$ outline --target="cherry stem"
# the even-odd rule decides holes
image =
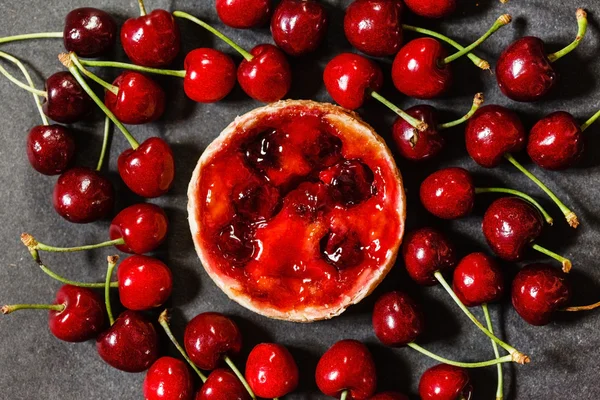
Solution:
[[[444,123],[437,126],[437,130],[442,130],[450,128],[463,123],[472,117],[473,115],[481,105],[484,101],[484,94],[480,92],[475,95],[473,101],[471,108],[464,116],[456,120]]]
[[[599,302],[584,306],[578,306],[568,307],[564,309],[560,310],[562,311],[573,312],[583,311],[587,311],[595,309],[599,307],[600,307],[600,302]]]
[[[102,168],[105,158],[106,152],[108,145],[111,128],[111,122],[109,118],[105,117],[104,131],[103,136],[103,141],[101,151],[97,165],[96,170],[96,171],[100,171]]]
[[[532,248],[539,252],[548,256],[558,261],[562,264],[562,268],[563,272],[568,273],[569,273],[572,268],[572,264],[570,260],[555,253],[539,245],[534,243],[533,245],[532,243]]]
[[[224,355],[223,358],[226,363],[238,378],[241,382],[253,400],[256,400],[256,397],[254,393],[243,375],[235,365],[228,355]]]
[[[441,40],[445,42],[459,50],[463,50],[464,47],[452,39],[446,36],[434,31],[427,29],[404,24],[402,26],[403,30],[411,31],[427,35]],[[490,70],[490,63],[484,60],[472,53],[468,53],[467,57],[478,67],[485,70]]]
[[[347,389],[345,390],[341,393],[340,400],[346,400],[349,392]]]
[[[476,188],[475,191],[476,194],[487,193],[506,193],[514,195],[523,198],[529,202],[538,209],[548,224],[551,225],[553,224],[553,219],[541,205],[537,201],[527,194],[517,190],[506,188],[490,187],[488,188]]]
[[[101,86],[115,95],[118,95],[119,89],[115,86],[102,79],[90,71],[85,68],[80,62],[78,58],[72,58],[73,62],[77,67],[83,74],[97,83]]]
[[[33,236],[27,233],[23,233],[21,236],[21,240],[25,246],[32,250],[38,250],[52,252],[73,252],[82,251],[106,247],[113,246],[121,245],[125,244],[124,238],[120,238],[96,244],[91,245],[87,245],[72,247],[58,247],[47,245],[43,243],[38,242]]]
[[[485,41],[485,40],[499,29],[512,21],[512,17],[508,14],[503,14],[497,19],[487,32],[474,42],[470,45],[463,49],[443,59],[442,64],[447,64],[459,58],[468,53]]]
[[[413,349],[439,362],[455,366],[466,368],[476,368],[485,367],[502,363],[512,362],[512,356],[509,354],[500,358],[498,355],[495,359],[479,362],[459,362],[447,359],[437,355],[429,351],[415,343],[410,343],[406,344]]]
[[[444,288],[459,307],[476,326],[485,334],[508,352],[511,356],[512,361],[522,364],[528,363],[530,360],[528,356],[520,352],[516,349],[498,338],[480,323],[477,319],[461,301],[456,295],[443,276],[440,271],[434,273],[435,278],[441,283]]]
[[[112,326],[115,322],[112,311],[110,297],[110,290],[111,278],[115,267],[118,261],[119,257],[120,256],[115,255],[107,257],[108,265],[106,274],[105,287],[105,302],[106,310],[108,315],[110,326]]]
[[[59,59],[63,64],[71,73],[86,92],[104,113],[108,116],[124,135],[134,150],[138,148],[139,144],[120,121],[116,117],[103,103],[89,86],[73,62],[78,58],[72,51],[70,54],[65,53],[59,54]]]
[[[213,27],[205,22],[187,13],[182,11],[174,11],[173,15],[177,17],[186,19],[195,23],[199,25],[215,35],[229,45],[239,53],[242,55],[245,60],[250,61],[254,58],[250,53],[241,47],[231,39],[218,30]]]
[[[207,378],[198,368],[191,360],[183,348],[179,343],[173,334],[170,328],[169,323],[169,318],[168,311],[165,309],[160,315],[158,321],[173,344],[190,366],[196,373],[199,376],[203,383],[206,382]]]
[[[497,364],[497,385],[496,400],[503,400],[504,396],[503,395],[503,372],[501,364]],[[487,327],[490,332],[493,333],[493,326],[488,307],[487,303],[483,303],[482,307],[486,322]],[[500,357],[498,347],[496,343],[493,341],[491,341],[495,357],[498,358]]]
[[[6,305],[0,308],[0,312],[4,314],[9,314],[15,311],[26,309],[30,309],[41,310],[39,309],[51,310],[60,312],[65,309],[65,304],[15,304],[13,305]]]
[[[504,157],[531,180],[535,183],[553,200],[560,209],[564,215],[569,225],[573,228],[577,228],[579,222],[576,214],[572,211],[543,183],[534,175],[522,166],[510,153],[506,153]]]
[[[0,66],[0,73],[3,75],[13,83],[19,87],[37,96],[43,97],[47,97],[47,92],[42,90],[37,89],[17,79],[8,72],[4,67]]]
[[[580,126],[580,128],[582,132],[584,131],[597,120],[600,116],[600,110],[599,110],[591,117],[584,123]]]
[[[424,122],[411,116],[379,94],[379,93],[373,90],[368,90],[368,93],[374,98],[383,104],[415,128],[420,131],[425,131],[428,129],[428,125]]]
[[[587,19],[587,14],[585,10],[579,8],[576,12],[577,23],[578,25],[578,30],[577,35],[573,42],[568,45],[562,49],[554,53],[548,55],[547,57],[550,62],[554,62],[574,50],[585,36],[587,29],[588,22]]]
[[[187,75],[185,70],[171,70],[145,67],[133,64],[120,62],[110,61],[79,60],[80,64],[85,66],[92,67],[106,67],[123,69],[149,73],[154,74],[172,76],[183,78]]]
[[[145,6],[143,0],[138,0],[138,2],[140,10],[140,14],[141,16],[145,16],[147,14]]]
[[[33,39],[50,38],[63,38],[63,32],[45,32],[43,33],[37,33],[23,34],[11,36],[4,37],[0,38],[0,44],[12,42],[17,41]]]

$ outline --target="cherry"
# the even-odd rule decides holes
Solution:
[[[338,137],[325,133],[321,133],[314,142],[307,145],[304,149],[304,156],[309,163],[315,167],[315,169],[331,166],[341,159],[341,154],[342,142]]]
[[[147,372],[143,384],[143,391],[144,399],[149,400],[191,400],[194,398],[193,385],[193,381],[188,368],[185,363],[172,357],[164,356],[155,361]]]
[[[409,399],[406,395],[396,392],[383,392],[371,397],[370,400],[409,400]]]
[[[45,81],[46,94],[46,98],[43,104],[43,110],[46,115],[54,121],[67,124],[77,122],[90,113],[92,105],[91,99],[77,81],[69,72],[63,71],[52,75]]]
[[[114,46],[117,36],[117,25],[113,18],[107,13],[101,10],[93,8],[78,8],[68,13],[66,17],[63,35],[64,39],[64,45],[67,51],[74,52],[83,57],[96,57],[104,54]]]
[[[320,180],[329,188],[332,199],[339,204],[349,207],[359,204],[365,201],[373,195],[375,191],[373,173],[369,167],[363,163],[357,160],[345,160],[326,169],[321,171],[319,175]]]
[[[216,241],[217,246],[224,258],[228,259],[236,264],[241,265],[249,261],[255,253],[255,245],[251,238],[252,233],[246,222],[235,220],[221,229]]]
[[[194,400],[250,400],[251,398],[248,392],[235,374],[228,370],[224,369],[217,369],[212,371],[196,396]]]
[[[381,342],[388,346],[392,346],[397,347],[406,345],[413,342],[423,332],[424,326],[424,317],[422,312],[416,302],[405,293],[397,291],[393,291],[382,295],[375,304],[372,317],[372,323],[375,334]]]
[[[248,356],[246,364],[245,377],[253,391],[258,397],[265,398],[279,398],[295,390],[298,384],[299,376],[298,368],[291,354],[284,346],[270,343],[263,343],[255,346]]]
[[[469,375],[466,369],[445,364],[439,364],[425,371],[421,377],[419,384],[419,395],[422,400],[453,400],[470,399],[472,396],[472,388]]]
[[[323,40],[327,32],[328,20],[327,13],[323,5],[314,0],[283,0],[275,9],[271,22],[271,32],[274,40],[278,47],[288,54],[294,56],[298,56],[307,54],[316,50]]]
[[[143,254],[155,250],[164,240],[168,230],[168,220],[166,215],[162,208],[153,204],[142,203],[129,206],[118,213],[112,221],[109,230],[109,235],[111,240],[122,238],[125,244],[115,245],[121,251],[128,253]]]
[[[344,19],[344,29],[345,35],[349,42],[356,48],[362,52],[372,56],[388,56],[396,54],[402,45],[403,33],[401,23],[401,18],[403,6],[401,0],[355,0],[347,7]]]
[[[150,257],[139,255],[134,255],[127,258],[120,263],[117,273],[119,285],[119,298],[124,307],[128,309],[137,311],[146,310],[158,307],[166,302],[170,296],[172,291],[172,275],[170,270],[164,263],[157,259]]]
[[[35,170],[45,175],[55,175],[63,173],[70,165],[75,151],[75,143],[72,135],[70,131],[61,125],[40,125],[31,129],[27,137],[26,149],[28,158],[30,163]]]
[[[364,257],[363,250],[364,249],[356,232],[350,231],[345,227],[343,228],[332,229],[320,240],[321,253],[326,262],[334,266],[339,270],[349,268],[358,265],[362,262]]]
[[[504,291],[504,278],[501,270],[494,259],[483,253],[471,253],[461,260],[454,271],[453,280],[452,282],[454,291],[463,304],[469,307],[478,306],[499,300],[502,296]]]
[[[184,61],[185,76],[184,81],[184,89],[187,96],[192,100],[203,103],[210,103],[218,101],[222,99],[229,94],[235,85],[236,79],[236,67],[231,57],[217,50],[206,48],[201,48],[190,51]]]
[[[264,25],[268,20],[271,10],[271,0],[216,0],[215,4],[217,13],[219,17],[224,24],[234,28],[243,29],[258,27]]]
[[[240,64],[238,68],[237,75],[238,81],[243,90],[252,98],[264,102],[273,102],[282,99],[287,93],[291,86],[291,69],[284,53],[276,47],[270,44],[262,44],[253,48],[250,52],[251,58],[245,58]]]
[[[421,285],[433,285],[437,283],[434,273],[438,271],[442,272],[453,268],[456,264],[456,259],[454,247],[449,241],[444,234],[432,228],[422,228],[411,232],[406,235],[402,248],[402,254],[407,272],[414,281]]]
[[[165,105],[165,94],[163,89],[154,81],[145,75],[138,72],[130,71],[126,71],[121,74],[113,81],[112,85],[117,89],[117,93],[107,90],[105,94],[105,104],[115,115],[122,122],[128,124],[143,124],[154,121],[161,117],[164,111]]]
[[[280,144],[278,138],[279,135],[277,130],[273,129],[268,129],[258,135],[250,142],[243,149],[246,162],[254,169],[258,171],[264,172],[268,169],[278,167],[280,163],[280,159],[283,148]]]
[[[409,8],[411,12],[420,16],[428,18],[443,18],[448,16],[454,12],[457,6],[457,0],[404,0],[404,4]]]
[[[302,182],[295,190],[288,193],[284,200],[285,203],[289,204],[296,214],[304,218],[315,220],[320,215],[326,212],[330,207],[330,195],[327,186],[321,183]]]
[[[566,47],[553,54],[546,54],[543,41],[536,37],[523,37],[510,44],[501,54],[496,66],[496,74],[499,88],[510,99],[518,101],[535,101],[545,96],[555,86],[558,76],[551,64],[573,50],[584,37],[587,27],[587,16],[584,10],[578,9],[576,13],[579,30],[575,41]]]
[[[420,198],[423,205],[428,211],[439,218],[448,219],[453,219],[463,217],[469,214],[472,210],[475,199],[475,187],[470,173],[466,169],[455,167],[451,168],[442,169],[431,174],[423,181],[420,187]]]
[[[281,197],[278,189],[274,186],[267,182],[258,179],[255,181],[245,182],[237,185],[233,188],[232,195],[232,202],[237,215],[243,219],[253,222],[267,220],[273,216],[279,208],[281,201]]]
[[[371,354],[365,345],[355,340],[343,340],[336,343],[322,355],[317,365],[315,377],[318,388],[327,396],[337,397],[344,396],[344,392],[348,393],[346,399],[357,400],[366,400],[374,394],[376,387],[376,374],[375,365]]]

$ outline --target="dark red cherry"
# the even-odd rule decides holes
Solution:
[[[224,24],[234,28],[244,29],[258,27],[267,23],[271,10],[271,0],[216,0],[215,4],[217,13],[219,17]]]
[[[320,183],[304,182],[295,189],[287,194],[284,200],[296,214],[303,218],[313,220],[331,208],[329,191],[325,184]]]
[[[291,69],[284,53],[275,46],[268,44],[262,44],[253,48],[249,53],[253,56],[252,60],[243,60],[238,67],[237,76],[238,81],[244,92],[254,99],[266,103],[277,101],[283,98],[287,93],[291,86]]]
[[[204,370],[212,370],[216,368],[223,357],[237,354],[241,350],[242,342],[242,336],[236,324],[229,318],[221,314],[212,312],[206,312],[198,315],[191,320],[186,327],[184,335],[184,344],[186,352],[195,365]]]
[[[271,22],[271,32],[274,40],[278,47],[288,54],[294,56],[298,56],[307,54],[316,50],[323,40],[327,32],[328,20],[327,12],[322,4],[314,0],[283,0],[277,7],[274,12]]]
[[[344,29],[345,35],[349,42],[356,48],[362,52],[372,56],[390,56],[396,54],[401,47],[403,36],[401,21],[402,9],[402,2],[398,0],[355,0],[347,7],[344,19]]]
[[[483,253],[471,253],[462,259],[458,264],[454,272],[452,283],[454,292],[464,305],[470,307],[477,306],[499,300],[502,296],[504,292],[504,278],[501,270],[493,258]]]
[[[75,151],[75,143],[71,133],[68,129],[60,125],[40,125],[31,129],[27,137],[26,149],[28,158],[30,163],[35,170],[45,175],[55,175],[63,173],[70,165]]]
[[[115,322],[109,329],[98,336],[96,344],[97,350],[101,358],[108,364],[117,369],[127,372],[140,372],[144,371],[150,367],[158,357],[158,336],[153,325],[138,312],[128,310],[119,315]]]
[[[252,239],[252,233],[247,222],[244,222],[239,220],[235,220],[223,227],[216,238],[216,244],[223,257],[238,265],[244,264],[250,260],[254,254],[255,250],[255,245]]]
[[[57,122],[68,124],[79,121],[90,113],[92,106],[92,100],[71,74],[70,72],[64,71],[53,74],[46,80],[45,85],[47,95],[43,105],[43,111],[48,117]]]
[[[358,265],[362,262],[364,257],[363,248],[358,235],[355,231],[352,231],[345,227],[333,227],[320,241],[321,254],[324,260],[335,267],[340,270],[352,267]]]
[[[184,80],[184,91],[189,98],[195,101],[203,103],[210,103],[219,101],[229,94],[235,85],[236,79],[236,67],[231,57],[217,50],[206,48],[201,48],[190,51],[184,60],[184,68],[186,72]]]
[[[375,364],[371,354],[365,345],[355,340],[343,340],[334,344],[320,359],[317,365],[315,377],[319,390],[328,396],[339,398],[343,391],[348,391],[347,399],[358,400],[366,400],[374,394],[376,387],[376,375]]]
[[[341,159],[341,154],[342,142],[338,137],[325,133],[321,133],[314,142],[312,142],[304,147],[304,156],[309,163],[317,169],[319,168],[331,166]]]
[[[447,91],[451,85],[452,81],[452,71],[450,65],[441,63],[448,55],[447,51],[438,40],[427,37],[412,40],[403,46],[396,55],[392,67],[392,77],[394,85],[399,91],[408,96],[420,99],[430,99],[439,96]]]
[[[421,377],[419,384],[419,395],[422,400],[454,400],[471,399],[473,391],[469,375],[466,369],[445,364],[439,364],[425,371]]]
[[[353,110],[360,108],[368,97],[367,90],[371,90],[376,91],[380,90],[383,84],[383,74],[380,68],[375,62],[357,54],[349,53],[342,53],[333,58],[326,66],[323,77],[325,86],[328,92],[335,102],[341,106],[348,109]]]
[[[386,345],[395,347],[402,346],[415,341],[424,329],[424,319],[422,311],[416,302],[405,293],[397,291],[393,291],[385,294],[380,297],[375,304],[372,317],[372,323],[375,334],[382,343]]]
[[[279,167],[282,149],[283,149],[278,139],[279,135],[277,130],[273,129],[267,129],[246,145],[244,149],[245,160],[250,166],[258,171],[264,172],[269,168]]]
[[[182,361],[168,356],[164,356],[155,361],[147,372],[143,384],[143,395],[145,400],[192,400],[194,397],[194,386],[192,378],[187,365]]]
[[[250,395],[241,382],[234,373],[226,369],[216,369],[210,373],[207,380],[202,386],[196,396],[194,400],[251,400]]]
[[[532,160],[538,165],[546,169],[555,170],[565,169],[576,163],[580,158],[584,149],[584,140],[581,129],[579,125],[570,113],[560,111],[551,113],[540,120],[531,129],[527,144],[527,152]]]
[[[65,49],[70,52],[72,51],[82,57],[96,57],[104,54],[114,46],[117,36],[117,25],[114,19],[107,13],[98,9],[88,7],[75,9],[68,13],[66,17],[63,35]]]
[[[369,400],[409,400],[409,399],[406,395],[396,392],[383,392],[371,397]]]
[[[262,398],[278,398],[294,391],[298,385],[299,377],[298,368],[294,359],[288,350],[282,345],[270,343],[262,343],[254,347],[248,356],[246,364],[245,377],[255,395]]]
[[[469,214],[473,208],[475,197],[475,187],[470,173],[465,169],[456,167],[452,167],[439,170],[428,176],[422,183],[420,187],[420,196],[421,202],[426,209],[435,216],[445,219],[454,219],[463,217]]]
[[[111,240],[123,238],[126,244],[115,246],[121,251],[128,253],[143,254],[155,250],[164,240],[168,231],[168,219],[162,208],[156,205],[147,203],[143,203],[130,206],[118,213],[112,221],[109,230],[109,235]]]
[[[457,6],[457,0],[404,0],[404,3],[413,13],[426,18],[441,18],[446,17],[453,13]]]
[[[406,269],[411,278],[420,285],[433,285],[437,283],[434,273],[438,271],[443,272],[452,269],[456,264],[456,259],[454,247],[444,234],[432,228],[422,228],[411,232],[406,235],[402,248],[402,254]]]
[[[117,271],[119,286],[119,297],[122,305],[128,309],[137,311],[146,310],[158,307],[164,304],[170,296],[172,291],[172,275],[170,270],[166,264],[155,258],[139,255],[134,255],[127,258],[120,263]]]
[[[131,18],[125,21],[121,29],[120,37],[124,51],[132,62],[138,65],[157,68],[166,66],[170,64],[178,54],[180,49],[180,31],[173,15],[165,10],[158,9],[136,18]]]
[[[54,187],[53,196],[53,204],[55,209],[59,215],[71,222],[78,223],[89,223],[100,219],[106,216],[113,210],[114,202],[114,190],[111,182],[95,170],[83,167],[76,167],[68,170],[60,175]]]
[[[163,139],[156,137],[151,137],[140,144],[137,149],[129,149],[120,154],[118,161],[118,168],[120,176],[129,189],[141,196],[148,198],[158,197],[168,192],[172,185],[175,173],[174,157],[171,148]]]
[[[429,105],[418,105],[405,110],[409,115],[419,120],[424,122],[428,125],[428,129],[424,131],[419,131],[412,126],[402,118],[398,117],[393,125],[392,132],[393,138],[400,155],[409,160],[418,161],[426,160],[435,157],[442,149],[445,143],[443,136],[439,134],[437,128],[438,124],[437,117],[437,110],[433,107]]]
[[[118,95],[108,90],[105,93],[105,104],[115,115],[120,122],[127,124],[145,124],[156,120],[162,116],[165,108],[165,92],[157,83],[147,76],[138,72],[132,71],[126,71],[121,74],[113,81],[112,85],[118,87]]]
[[[257,179],[254,181],[244,182],[237,185],[233,188],[232,195],[232,202],[237,215],[244,220],[252,222],[268,220],[276,213],[281,203],[281,197],[278,189],[269,183],[262,180]]]
[[[319,173],[319,179],[328,186],[331,196],[334,201],[347,207],[353,206],[362,203],[372,196],[375,190],[373,183],[374,179],[373,173],[367,165],[357,160],[345,160],[324,170]]]
[[[555,312],[566,306],[570,298],[570,286],[567,280],[566,274],[550,265],[541,263],[528,265],[520,270],[515,277],[512,284],[512,304],[519,315],[527,322],[533,325],[540,326],[548,324],[551,320]]]
[[[58,290],[54,304],[62,304],[65,308],[61,311],[50,310],[49,315],[49,326],[50,330],[54,336],[61,340],[69,342],[82,342],[96,337],[105,326],[105,309],[103,300],[92,290],[90,289],[68,285],[64,285]]]
[[[495,167],[502,161],[503,157],[506,153],[518,152],[525,146],[526,136],[524,128],[517,114],[510,110],[504,107],[496,105],[488,105],[480,108],[474,114],[468,121],[465,130],[465,139],[467,151],[473,160],[480,165],[487,168]]]

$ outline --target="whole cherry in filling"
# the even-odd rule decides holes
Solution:
[[[35,170],[45,175],[54,175],[63,173],[70,165],[75,151],[75,143],[71,132],[66,128],[60,125],[40,125],[31,129],[28,135],[26,144],[27,154],[30,163]]]
[[[466,369],[445,364],[440,364],[426,370],[421,377],[419,384],[419,394],[421,399],[426,400],[452,400],[471,399],[473,391],[469,375]]]
[[[411,12],[420,16],[428,18],[443,18],[448,16],[454,12],[457,6],[458,0],[404,0],[404,3]]]
[[[402,248],[402,255],[406,269],[411,278],[420,285],[432,285],[438,283],[434,273],[446,271],[452,269],[456,264],[456,257],[454,247],[444,234],[432,228],[421,228],[406,234]]]
[[[146,400],[168,400],[172,399],[185,400],[192,400],[194,397],[194,384],[191,375],[187,366],[183,361],[172,357],[164,356],[155,361],[147,372],[143,384],[143,395]]]
[[[83,57],[96,57],[104,54],[114,46],[117,36],[117,25],[114,19],[109,14],[102,10],[87,7],[75,9],[68,13],[65,20],[64,31],[63,35],[65,49],[70,52],[74,52]]]
[[[298,368],[290,352],[282,345],[270,343],[263,343],[254,347],[248,356],[246,364],[245,377],[256,396],[263,398],[278,398],[294,391],[298,385],[299,375]]]
[[[120,263],[117,273],[119,285],[119,297],[121,302],[126,309],[139,311],[155,308],[165,303],[170,296],[172,291],[172,275],[170,270],[164,263],[157,259],[150,257],[139,255],[134,255],[127,258]]]
[[[483,253],[471,253],[463,258],[458,264],[454,271],[452,283],[454,291],[463,304],[469,307],[477,306],[496,301],[500,299],[504,291],[504,278],[501,270],[493,258]]]
[[[258,27],[265,24],[268,21],[271,10],[271,0],[216,0],[215,5],[218,16],[224,24],[234,28],[244,29]]]
[[[278,47],[288,54],[294,56],[300,56],[315,51],[321,43],[326,35],[328,23],[328,17],[324,6],[319,2],[315,0],[283,0],[275,9],[271,22],[271,32],[274,40]]]
[[[195,397],[196,400],[250,400],[251,398],[248,392],[238,377],[230,371],[226,369],[219,368],[211,372]]]

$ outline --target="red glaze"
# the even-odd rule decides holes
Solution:
[[[118,88],[118,94],[116,95],[110,91],[105,91],[105,104],[115,115],[120,122],[127,124],[143,124],[154,121],[161,117],[164,111],[165,105],[165,92],[157,83],[147,76],[138,72],[132,71],[126,71],[121,74],[111,83]]]
[[[251,398],[249,394],[240,381],[230,370],[222,369],[216,369],[210,373],[206,382],[202,386],[196,396],[195,400],[250,400]]]
[[[570,298],[570,286],[567,280],[566,274],[550,265],[541,263],[527,265],[519,271],[513,281],[512,288],[512,304],[519,315],[527,322],[532,325],[539,326],[548,324],[551,321],[553,313],[566,306]]]
[[[64,285],[58,290],[54,304],[61,304],[65,306],[64,311],[58,311],[50,310],[49,315],[49,326],[50,330],[54,336],[61,340],[69,342],[82,342],[96,337],[105,326],[105,309],[103,301],[93,290],[69,285]]]
[[[444,137],[440,135],[437,129],[438,124],[437,117],[437,110],[433,107],[429,105],[418,105],[405,110],[408,114],[417,119],[424,122],[428,125],[428,130],[420,132],[403,119],[398,117],[393,125],[392,132],[393,138],[397,149],[401,156],[412,161],[418,161],[427,160],[436,156],[442,149],[445,143]]]
[[[383,84],[383,74],[379,66],[374,62],[365,57],[351,53],[342,53],[333,58],[326,66],[323,77],[326,88],[333,100],[341,106],[348,109],[353,110],[360,108],[368,97],[367,89],[379,91]]]
[[[532,160],[538,165],[544,168],[552,170],[559,170],[568,168],[577,162],[580,158],[584,149],[584,139],[579,125],[570,113],[560,111],[549,114],[536,123],[531,130],[528,138],[527,147],[527,152]]]
[[[472,388],[469,375],[466,369],[445,364],[439,364],[425,371],[421,377],[419,384],[419,395],[422,400],[451,400],[472,399]]]
[[[315,377],[318,388],[327,396],[339,397],[343,391],[348,390],[348,394],[347,399],[356,400],[366,400],[374,394],[376,387],[376,374],[375,365],[371,354],[365,345],[355,340],[343,340],[334,344],[320,359],[317,365]]]
[[[96,344],[97,350],[101,358],[108,364],[117,369],[127,372],[142,372],[149,368],[156,360],[159,352],[158,345],[158,337],[154,326],[139,313],[134,311],[127,310],[120,315],[109,329],[98,336]]]
[[[206,48],[201,48],[190,51],[184,60],[184,68],[186,72],[184,80],[184,91],[189,98],[195,101],[203,103],[210,103],[219,101],[229,94],[235,85],[236,79],[236,67],[231,57],[217,50]]]
[[[187,365],[183,361],[170,357],[164,356],[155,361],[147,372],[143,384],[143,394],[145,400],[192,400],[194,396],[193,386],[193,381]]]
[[[402,254],[407,272],[414,281],[421,285],[433,285],[437,283],[434,273],[438,271],[442,272],[452,269],[456,264],[456,259],[454,247],[442,233],[432,228],[422,228],[411,232],[406,235],[402,248]]]
[[[409,400],[409,398],[405,395],[401,393],[395,392],[385,392],[377,394],[376,395],[370,398],[370,400]]]
[[[229,356],[237,354],[241,350],[242,342],[242,337],[238,327],[231,319],[221,314],[212,312],[206,312],[198,315],[191,320],[186,327],[184,335],[184,345],[190,359],[200,368],[206,370],[212,370],[217,367],[223,356]]]
[[[106,216],[113,210],[114,204],[114,190],[110,181],[96,171],[85,167],[74,167],[60,175],[54,187],[53,196],[53,204],[55,209],[59,215],[71,222],[78,223],[89,223],[100,219]]]
[[[355,0],[347,7],[344,19],[344,31],[347,39],[353,46],[362,52],[372,56],[390,56],[396,54],[401,47],[403,36],[403,32],[401,24],[402,6],[402,2],[398,0]]]
[[[539,212],[527,202],[515,197],[505,197],[494,201],[487,210],[483,218],[482,227],[485,238],[492,249],[499,257],[508,261],[515,261],[520,259],[525,251],[534,240],[540,235],[543,224],[543,219]]]
[[[452,283],[454,292],[464,305],[470,307],[479,306],[483,304],[498,301],[502,296],[504,292],[504,278],[501,270],[493,258],[483,253],[471,253],[461,260],[454,271],[453,279]]]
[[[164,263],[157,259],[150,257],[139,255],[134,255],[127,258],[120,263],[117,271],[119,286],[119,297],[122,304],[125,308],[137,311],[146,310],[158,307],[165,303],[170,296],[172,291],[172,275],[170,270]]]
[[[487,168],[491,168],[495,167],[502,161],[503,157],[506,153],[518,152],[525,146],[526,136],[524,128],[517,114],[510,110],[501,106],[495,105],[489,105],[479,108],[468,121],[465,130],[465,139],[467,151],[473,160],[480,165]]]
[[[148,198],[152,198],[160,196],[168,192],[172,185],[175,173],[174,157],[170,147],[163,139],[156,137],[151,137],[140,144],[138,148],[125,150],[118,158],[118,168],[120,176],[129,189],[141,196]]]
[[[262,398],[278,398],[294,391],[298,385],[299,377],[298,368],[294,359],[288,350],[284,346],[270,343],[263,343],[254,347],[248,357],[246,364],[245,377],[255,395]]]
[[[121,251],[128,253],[143,254],[155,250],[164,240],[168,231],[168,220],[166,215],[162,208],[156,205],[147,203],[140,203],[128,207],[119,212],[112,221],[109,230],[109,234],[111,241],[122,237],[126,244],[115,246]]]
[[[463,217],[469,214],[473,208],[475,197],[475,187],[470,173],[465,169],[456,167],[452,167],[439,170],[428,176],[422,183],[420,187],[420,196],[421,202],[427,211],[436,216],[443,219],[454,219]]]
[[[376,335],[381,342],[388,346],[399,347],[415,341],[422,332],[424,328],[424,318],[421,310],[417,303],[405,293],[398,291],[393,291],[385,294],[380,297],[375,304],[372,317],[373,328]]]
[[[535,101],[545,96],[552,88],[557,80],[558,76],[547,56],[544,49],[544,42],[536,37],[522,37],[511,44],[501,54],[496,65],[496,75],[499,87],[504,94],[512,100],[521,101]]]
[[[60,125],[40,125],[31,129],[27,137],[26,148],[29,161],[33,168],[37,171],[45,175],[55,175],[63,173],[70,165],[75,151],[75,143],[71,133],[68,129]]]
[[[254,57],[249,61],[244,59],[238,67],[237,76],[238,81],[244,92],[254,99],[266,103],[277,101],[283,98],[287,93],[291,86],[291,69],[284,53],[275,46],[268,44],[262,44],[253,48],[249,53]]]
[[[447,91],[451,85],[452,81],[452,72],[450,64],[440,64],[449,54],[438,40],[427,37],[412,40],[406,44],[400,49],[393,62],[392,69],[392,77],[394,85],[399,91],[408,96],[420,99],[430,99],[439,96]]]
[[[165,10],[157,9],[146,15],[135,18],[131,18],[125,21],[121,29],[120,37],[123,48],[128,57],[133,63],[144,66],[157,68],[169,65],[175,58],[178,54],[180,49],[180,31],[173,15]]]
[[[48,117],[57,122],[68,124],[79,121],[90,113],[92,106],[92,100],[71,74],[69,71],[64,71],[53,74],[46,80],[45,85],[47,96],[43,104],[43,111]]]
[[[258,27],[264,25],[268,21],[271,10],[271,0],[216,0],[215,4],[217,13],[222,22],[227,25],[234,28],[244,29]]]
[[[101,10],[93,8],[79,8],[73,10],[67,14],[63,33],[65,50],[72,51],[82,57],[96,57],[104,54],[114,46],[117,36],[117,25],[114,19],[107,13]]]
[[[411,12],[420,16],[428,18],[440,18],[447,17],[455,11],[457,4],[457,0],[404,0],[404,4],[409,8]]]
[[[323,40],[327,31],[328,21],[327,12],[322,4],[314,0],[283,0],[277,7],[274,12],[271,22],[271,30],[273,38],[278,47],[288,54],[294,56],[298,56],[313,52],[317,49]]]

